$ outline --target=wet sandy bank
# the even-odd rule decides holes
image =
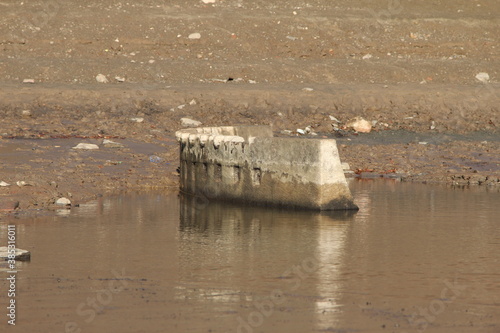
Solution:
[[[200,121],[207,126],[243,124],[251,125],[270,124],[277,135],[289,135],[307,138],[324,137],[337,139],[342,161],[349,163],[351,171],[364,177],[390,176],[406,181],[437,182],[455,185],[476,185],[497,186],[500,178],[500,137],[496,127],[497,117],[495,107],[467,112],[448,105],[448,114],[442,109],[411,104],[430,93],[426,87],[416,91],[401,87],[366,86],[353,89],[318,86],[310,90],[303,90],[298,86],[273,86],[266,90],[228,83],[187,87],[183,86],[148,89],[143,86],[115,86],[101,90],[90,87],[32,85],[2,89],[2,123],[0,131],[1,180],[12,186],[0,187],[0,209],[44,209],[52,206],[57,198],[67,197],[75,204],[109,193],[143,190],[175,191],[178,186],[178,148],[174,133],[182,126],[180,119],[186,117]],[[345,126],[354,116],[362,116],[375,125],[370,133],[357,133]],[[78,143],[93,143],[99,146],[98,150],[73,150]],[[308,127],[317,135],[299,135],[296,130]],[[450,101],[457,89],[441,89]],[[117,141],[119,147],[103,146],[103,140]],[[435,107],[444,100],[434,99]],[[26,182],[19,187],[16,182]],[[334,131],[334,126],[343,130]]]

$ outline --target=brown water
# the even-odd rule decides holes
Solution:
[[[360,211],[356,213],[327,214],[225,205],[179,198],[176,193],[163,195],[153,194],[108,198],[50,216],[27,219],[0,220],[0,245],[5,245],[7,224],[17,225],[17,246],[32,251],[32,262],[19,263],[16,278],[16,327],[7,327],[7,283],[3,278],[0,284],[0,331],[25,332],[431,332],[500,332],[500,189],[496,187],[479,187],[463,189],[385,181],[353,181],[351,187]],[[2,265],[0,273],[7,277],[6,266]]]

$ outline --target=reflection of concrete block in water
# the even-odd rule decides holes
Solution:
[[[306,139],[273,137],[271,128],[267,126],[240,126],[234,127],[226,126],[186,129],[178,131],[176,135],[180,143],[181,175],[180,185],[182,191],[188,194],[201,195],[209,199],[219,199],[270,205],[288,206],[308,209],[331,210],[357,209],[346,182],[334,139]]]

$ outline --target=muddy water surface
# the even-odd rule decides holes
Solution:
[[[245,207],[181,198],[176,193],[137,195],[102,199],[68,211],[59,211],[56,216],[0,220],[1,245],[5,245],[7,224],[16,224],[18,246],[32,251],[32,262],[19,263],[16,284],[16,327],[7,327],[13,332],[416,332],[500,332],[500,188],[492,186],[465,189],[382,181],[352,181],[351,187],[360,211],[356,213],[319,213]],[[2,331],[6,328],[7,282],[2,278],[0,305]],[[6,266],[2,263],[0,274],[7,276]]]

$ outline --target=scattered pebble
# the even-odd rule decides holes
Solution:
[[[123,144],[106,139],[104,139],[102,143],[104,147],[109,148],[123,148],[124,146]]]
[[[199,39],[201,38],[201,34],[199,33],[192,33],[187,37],[190,39],[194,40]]]
[[[151,155],[150,157],[149,155],[149,161],[153,163],[158,163],[162,161],[163,159],[160,157],[155,155]]]
[[[310,92],[314,90],[315,89],[307,87],[302,89],[304,91]]]
[[[116,81],[121,82],[125,82],[125,78],[117,76],[115,78]]]
[[[365,60],[371,59],[373,56],[371,54],[367,54],[363,56],[362,59]]]
[[[181,126],[184,127],[197,127],[201,125],[202,123],[199,121],[188,118],[181,118]]]
[[[336,117],[329,115],[329,117],[331,121],[336,121],[334,122],[340,123],[340,122]]]
[[[489,74],[484,72],[481,72],[479,73],[474,77],[478,80],[484,83],[487,83],[490,79],[490,78]]]
[[[30,110],[22,110],[21,115],[22,113],[22,117],[23,116],[29,117],[33,115],[32,114]]]
[[[105,75],[101,74],[98,74],[96,77],[96,81],[100,83],[107,83],[109,82]]]
[[[104,162],[104,165],[118,165],[123,163],[123,161],[118,161],[106,160],[106,162]]]
[[[23,83],[28,84],[34,84],[35,82],[35,80],[33,79],[25,79],[24,78]]]
[[[364,133],[368,133],[370,132],[372,128],[372,124],[368,121],[364,119],[361,117],[355,117],[346,124],[346,126],[353,129],[357,132]]]
[[[56,206],[57,205],[65,206],[69,206],[71,205],[71,201],[67,198],[63,197],[60,198],[55,201]]]
[[[124,163],[121,161],[116,161],[110,160],[106,160],[105,163],[105,165],[118,165]]]
[[[72,148],[73,149],[91,150],[94,150],[99,149],[99,146],[95,144],[83,143],[79,143],[78,145]]]
[[[130,118],[130,119],[132,122],[141,123],[144,121],[144,118],[140,117],[133,117],[135,118]]]
[[[16,185],[20,187],[26,186],[30,186],[32,185],[24,181],[18,181],[17,180]]]
[[[423,142],[418,142],[418,144],[423,145],[427,145],[428,143],[429,142],[425,142],[421,141]]]
[[[12,255],[14,255],[14,260],[23,261],[29,261],[31,256],[30,252],[22,249],[16,248],[14,253],[11,252],[7,246],[3,246],[1,247],[0,248],[0,260],[4,260],[5,261],[11,259],[12,259]]]

